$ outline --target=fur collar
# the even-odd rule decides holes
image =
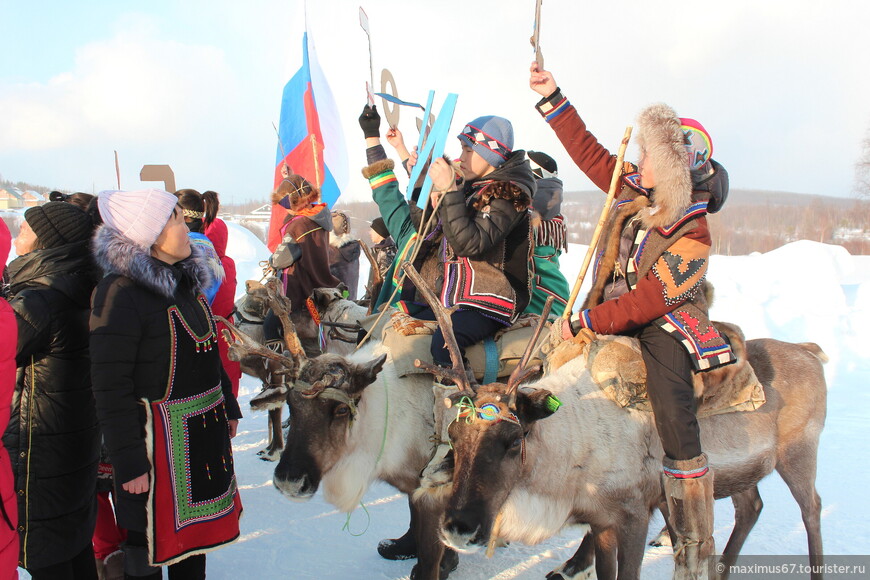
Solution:
[[[94,260],[106,275],[115,274],[129,278],[135,283],[167,298],[173,298],[177,289],[180,276],[187,278],[194,287],[209,288],[215,281],[214,275],[206,265],[207,261],[203,248],[196,244],[191,244],[191,256],[173,265],[169,265],[151,256],[149,252],[133,242],[111,227],[104,225],[98,229],[93,241]]]
[[[639,131],[638,140],[646,162],[650,163],[655,174],[655,186],[651,191],[652,204],[642,212],[641,217],[646,228],[661,228],[669,226],[680,219],[692,201],[693,186],[687,159],[687,151],[685,145],[685,136],[681,128],[679,119],[672,108],[660,103],[649,106],[641,112],[638,118]]]
[[[340,248],[351,243],[355,243],[357,240],[349,233],[342,234],[337,236],[334,232],[330,232],[329,237],[329,244],[336,248]]]

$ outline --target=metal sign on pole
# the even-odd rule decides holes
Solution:
[[[370,106],[374,106],[374,100],[373,91],[374,87],[373,64],[371,40],[369,21],[368,16],[364,10],[360,5],[359,14],[360,25],[367,35],[368,41],[370,68],[370,79],[366,86],[367,98]]]
[[[544,59],[541,51],[540,44],[541,16],[541,12],[542,0],[536,0],[535,19],[533,36],[532,37],[532,43],[535,54],[535,59],[537,63],[539,71],[545,70],[544,67]]]

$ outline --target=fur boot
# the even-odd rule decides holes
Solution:
[[[421,474],[420,488],[437,488],[451,483],[453,474],[453,455],[447,432],[449,425],[452,421],[452,417],[444,403],[445,398],[457,391],[458,387],[454,385],[447,385],[436,382],[433,386],[434,406],[434,436],[435,450],[432,458]]]
[[[664,465],[663,484],[669,512],[669,521],[676,540],[674,555],[675,566],[673,580],[696,580],[709,578],[710,558],[715,552],[713,536],[713,472],[707,468],[707,458],[705,453],[688,460],[671,460],[665,456]],[[690,476],[706,469],[705,473],[699,477]]]

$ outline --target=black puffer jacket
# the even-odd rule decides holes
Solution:
[[[96,281],[86,241],[48,249],[36,250],[18,258],[9,265],[11,305],[16,314],[18,329],[17,363],[18,375],[11,416],[3,441],[11,456],[19,505],[20,563],[23,567],[44,567],[71,559],[91,542],[96,516],[95,491],[100,444],[91,385],[88,352],[88,328],[89,298]]]
[[[486,315],[507,324],[511,324],[529,303],[533,246],[528,208],[535,193],[536,184],[524,151],[519,150],[512,153],[506,162],[483,179],[467,183],[463,192],[449,192],[444,195],[439,211],[439,215],[448,247],[445,258],[446,272],[442,295],[447,306],[473,307],[484,311]],[[493,196],[479,211],[472,208],[480,198],[488,196],[488,188],[504,187],[507,183],[510,190],[501,195],[516,194],[514,200]]]
[[[90,339],[93,385],[100,423],[113,468],[118,499],[116,507],[119,526],[143,532],[146,527],[145,506],[148,494],[131,495],[120,489],[122,484],[149,472],[151,467],[146,451],[145,434],[146,413],[141,399],[153,401],[164,397],[168,387],[172,346],[168,310],[176,306],[195,333],[204,333],[209,325],[196,298],[200,288],[209,287],[214,279],[206,265],[202,248],[192,244],[192,256],[171,266],[156,259],[112,229],[102,226],[94,237],[94,253],[96,261],[106,274],[94,291]],[[222,386],[229,419],[239,419],[241,415],[228,378],[223,371]]]

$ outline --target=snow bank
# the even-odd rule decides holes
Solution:
[[[237,284],[235,296],[238,300],[245,292],[245,281],[250,280],[260,280],[264,274],[259,262],[268,260],[270,253],[264,243],[250,230],[234,222],[226,221],[228,232],[228,242],[226,254],[235,261],[237,272]]]

